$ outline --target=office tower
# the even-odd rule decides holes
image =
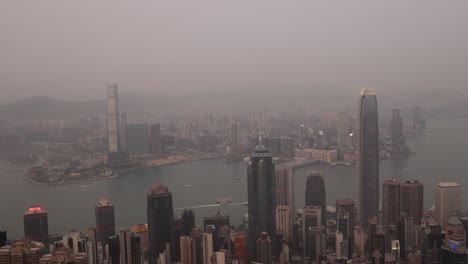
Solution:
[[[117,85],[109,85],[107,88],[107,130],[108,138],[109,152],[120,152],[120,124],[119,107],[118,90]]]
[[[140,237],[135,235],[128,229],[121,229],[119,232],[120,257],[121,264],[138,264],[142,263],[141,258],[140,241]]]
[[[173,220],[174,218],[173,213],[172,196],[167,187],[161,184],[157,184],[150,189],[147,195],[147,216],[149,236],[149,264],[156,264],[160,253],[164,252],[166,248],[166,243],[170,243],[173,248]],[[170,251],[173,255],[173,250]]]
[[[407,216],[412,217],[415,225],[421,225],[421,220],[423,216],[423,184],[417,180],[415,181],[407,181],[400,183],[400,212],[404,212]]]
[[[127,135],[127,139],[128,153],[130,157],[144,157],[149,155],[149,144],[148,123],[137,123],[135,124],[127,124],[127,130],[126,128]]]
[[[194,213],[192,209],[185,209],[182,211],[181,218],[182,231],[181,234],[183,236],[190,236],[190,234],[192,230],[193,227],[195,227],[195,217]]]
[[[281,165],[275,168],[276,182],[276,206],[277,204],[276,212],[277,230],[280,230],[283,234],[285,239],[289,241],[292,231],[293,215],[295,211],[294,200],[294,191],[293,172],[292,168],[285,166]]]
[[[452,215],[453,211],[461,210],[461,188],[459,184],[455,182],[441,182],[437,184],[435,202],[435,217],[438,222],[444,227],[445,223],[449,220]]]
[[[343,238],[345,243],[347,242],[348,246],[348,257],[352,256],[354,247],[354,234],[356,218],[355,217],[355,210],[354,201],[345,197],[344,199],[336,199],[336,218],[337,228],[340,232],[340,224],[342,228],[347,224],[348,235],[345,238],[345,234],[343,234]]]
[[[117,236],[112,236],[108,237],[108,244],[109,256],[109,260],[111,264],[120,264],[120,248],[119,237]]]
[[[391,129],[391,134],[392,144],[397,145],[403,144],[404,142],[402,132],[403,131],[402,120],[400,116],[400,112],[399,109],[392,109]]]
[[[337,140],[338,144],[342,145],[349,146],[349,121],[347,112],[339,112],[338,116],[337,129]]]
[[[233,152],[235,153],[239,153],[240,151],[239,152],[238,134],[238,123],[232,123],[230,129],[230,142],[232,149]]]
[[[379,148],[378,129],[378,114],[376,94],[371,90],[367,89],[363,89],[360,94],[359,103],[359,107],[357,131],[357,166],[359,202],[359,219],[363,226],[367,226],[367,221],[372,217],[378,216],[379,200]]]
[[[156,158],[160,158],[161,156],[161,133],[160,124],[156,123],[150,126],[149,139],[149,148],[150,154],[155,156]]]
[[[180,247],[181,263],[184,264],[197,264],[196,262],[195,249],[195,245],[193,239],[187,236],[183,236],[181,237],[180,238]]]
[[[321,217],[322,221],[322,225],[325,225],[326,217],[326,196],[325,185],[323,177],[321,172],[315,171],[311,171],[307,177],[305,194],[305,206],[318,206],[322,209]]]
[[[288,206],[283,206],[281,205],[276,207],[276,228],[277,232],[282,233],[285,240],[289,240],[291,236],[292,228],[292,224],[291,213]]]
[[[127,134],[126,130],[127,124],[127,113],[123,112],[120,116],[120,148],[121,152],[128,152],[127,143]]]
[[[262,232],[260,236],[257,240],[256,242],[257,246],[256,245],[257,251],[257,262],[264,264],[271,264],[272,262],[272,243],[269,236],[267,232]]]
[[[0,248],[4,246],[7,239],[7,231],[1,230],[0,231]]]
[[[382,211],[383,221],[383,225],[386,229],[391,225],[397,225],[399,217],[401,212],[400,207],[400,184],[397,180],[393,179],[387,179],[383,184],[383,206]]]
[[[95,216],[97,236],[97,241],[102,242],[103,247],[107,246],[108,238],[115,235],[115,229],[114,206],[108,200],[102,199],[96,203],[95,208]]]
[[[238,236],[235,238],[234,247],[234,256],[235,256],[241,259],[243,263],[248,263],[248,251],[247,240],[245,236]]]
[[[24,224],[24,237],[30,240],[38,242],[44,243],[48,241],[48,213],[39,206],[35,206],[29,208],[27,212],[25,212],[23,216]]]
[[[345,212],[340,214],[337,218],[336,227],[337,225],[337,230],[341,235],[342,236],[341,240],[341,249],[340,249],[342,257],[350,258],[351,252],[352,252],[351,245],[353,245],[353,241],[351,240],[353,237],[352,233],[355,231],[350,229],[350,216],[348,212]]]
[[[203,233],[203,264],[211,264],[211,258],[213,254],[213,240],[212,233]]]
[[[248,224],[249,228],[248,233],[249,261],[255,261],[257,254],[256,243],[262,232],[266,232],[269,234],[275,234],[276,229],[275,218],[276,204],[275,169],[272,161],[272,157],[269,153],[268,150],[260,145],[253,152],[249,163],[247,167],[248,187]],[[275,248],[273,243],[273,248]]]
[[[386,241],[385,234],[381,231],[376,231],[378,232],[374,233],[370,239],[370,253],[373,257],[378,256],[382,264],[385,253]]]
[[[325,228],[326,227],[323,226],[319,227],[309,227],[308,232],[308,238],[304,251],[306,252],[305,257],[306,263],[309,263],[309,261],[312,263],[319,263],[319,257],[323,254],[325,253],[326,247],[326,235]]]
[[[193,227],[190,233],[190,237],[192,240],[192,241],[194,244],[195,263],[198,264],[202,263],[204,262],[203,253],[203,234],[199,227]]]
[[[222,241],[222,237],[219,235],[221,227],[226,226],[230,227],[230,219],[229,215],[223,215],[219,212],[217,212],[217,213],[211,216],[204,217],[204,232],[211,233],[212,233],[213,241],[213,248],[214,252],[219,251],[221,248],[224,241]]]
[[[407,255],[407,251],[408,252],[412,251],[413,247],[413,233],[414,229],[413,218],[411,217],[407,217],[405,213],[402,213],[398,225],[398,235],[400,247],[400,256],[402,260],[406,260]]]
[[[309,249],[310,249],[309,242],[310,242],[309,233],[309,229],[312,228],[317,227],[321,227],[322,225],[322,218],[321,220],[322,214],[322,210],[320,206],[307,206],[303,208],[302,213],[302,238],[303,242],[302,244],[304,248],[304,258],[308,257],[311,253]]]
[[[131,231],[137,236],[139,236],[140,242],[140,249],[143,259],[147,259],[148,257],[149,238],[147,225],[143,224],[136,224],[132,226]]]

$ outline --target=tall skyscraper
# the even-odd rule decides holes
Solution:
[[[383,225],[386,229],[391,225],[397,225],[401,213],[400,206],[400,184],[398,180],[392,179],[387,179],[383,184]]]
[[[159,123],[155,123],[150,126],[149,139],[149,148],[150,154],[154,155],[157,158],[161,157],[161,130],[160,125]]]
[[[213,254],[213,240],[212,233],[203,233],[203,264],[211,264],[211,258]]]
[[[369,218],[378,216],[379,200],[379,159],[378,116],[377,99],[374,91],[368,89],[364,89],[360,91],[357,133],[357,166],[359,202],[359,219],[362,226],[366,226]]]
[[[392,117],[390,126],[391,130],[391,134],[392,144],[397,145],[403,144],[403,129],[402,120],[400,116],[400,112],[399,109],[392,109]]]
[[[138,123],[136,124],[128,124],[126,129],[127,135],[127,140],[128,152],[129,156],[134,157],[144,157],[149,155],[149,144],[148,123]]]
[[[305,206],[302,211],[302,235],[304,251],[303,250],[304,256],[304,260],[306,257],[310,257],[311,253],[311,248],[309,244],[311,240],[309,236],[310,236],[310,232],[309,232],[311,228],[319,228],[323,225],[322,222],[322,208],[319,206]]]
[[[95,208],[95,216],[97,236],[97,240],[101,242],[103,246],[108,245],[108,238],[115,235],[115,225],[114,208],[113,204],[108,201],[104,199],[102,199],[96,203]]]
[[[408,216],[413,218],[414,225],[421,225],[421,220],[423,216],[423,206],[424,202],[423,189],[423,184],[417,180],[415,181],[407,181],[400,183],[400,212],[404,212]]]
[[[263,232],[267,232],[269,234],[275,234],[276,228],[275,218],[276,204],[276,192],[275,169],[272,161],[272,157],[267,149],[261,146],[261,143],[260,146],[254,149],[247,167],[248,189],[248,223],[249,227],[248,234],[249,261],[255,261],[257,257],[257,240]],[[275,248],[273,239],[273,248]]]
[[[326,217],[326,196],[325,185],[323,177],[321,172],[315,171],[311,171],[307,177],[305,194],[305,206],[319,206],[322,212],[321,213],[322,225],[326,226],[325,225]]]
[[[183,236],[190,236],[190,234],[192,230],[195,226],[195,215],[192,209],[185,209],[182,211],[181,218],[182,231],[181,234]]]
[[[117,236],[110,236],[112,237],[108,237],[108,242],[109,258],[109,262],[112,264],[120,264],[120,248],[119,237]]]
[[[123,229],[119,231],[119,233],[120,257],[120,264],[142,264],[141,258],[140,241],[140,237],[134,234],[128,229]]]
[[[173,213],[172,196],[167,187],[161,184],[157,184],[150,189],[147,195],[147,216],[149,235],[149,264],[156,264],[160,253],[164,253],[167,243],[169,243],[173,246],[173,224],[174,218]],[[171,254],[173,254],[173,250],[171,250]]]
[[[338,116],[337,129],[337,140],[338,144],[348,146],[349,144],[349,121],[347,112],[339,112]]]
[[[260,236],[257,240],[256,242],[257,246],[257,258],[256,256],[257,262],[264,264],[271,264],[272,262],[272,245],[271,240],[267,232],[262,232]]]
[[[190,239],[191,237],[194,244],[195,252],[194,250],[195,256],[195,263],[197,264],[201,263],[200,264],[204,262],[203,251],[203,234],[199,227],[193,227],[190,233]]]
[[[203,218],[204,222],[203,227],[204,225],[204,232],[211,233],[212,233],[213,243],[213,250],[216,252],[220,250],[221,250],[223,242],[224,242],[222,236],[220,235],[220,231],[223,226],[225,226],[229,227],[230,225],[230,219],[229,215],[224,215],[219,212],[217,212],[217,213],[211,216],[207,216]]]
[[[276,223],[277,227],[276,228],[278,232],[283,234],[283,239],[285,240],[289,240],[291,236],[292,232],[292,219],[290,210],[288,206],[284,206],[280,205],[276,207]]]
[[[197,264],[196,262],[195,247],[195,243],[192,238],[191,238],[187,236],[184,236],[180,237],[180,247],[181,263],[184,264]]]
[[[31,240],[43,243],[48,241],[48,213],[39,206],[35,206],[29,208],[27,212],[25,212],[23,217],[24,223],[24,237]]]
[[[119,107],[118,90],[117,85],[109,85],[107,88],[107,123],[108,143],[110,152],[120,152],[120,124]]]
[[[285,206],[289,207],[291,213],[295,211],[294,198],[294,186],[293,169],[287,166],[283,165],[275,166],[276,184],[276,202],[277,206]]]
[[[435,202],[435,218],[444,229],[445,223],[451,218],[453,211],[457,210],[461,210],[461,188],[459,184],[455,182],[441,182],[437,184]]]

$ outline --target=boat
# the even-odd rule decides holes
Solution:
[[[240,180],[241,178],[242,177],[238,176],[234,178]]]
[[[220,198],[216,199],[216,203],[222,205],[228,204],[232,203],[232,199],[229,197],[222,197],[224,198]]]
[[[190,184],[189,186],[188,184],[183,187],[185,188],[190,188]]]
[[[351,167],[352,165],[353,164],[349,162],[345,162],[344,165],[348,167]]]
[[[246,201],[242,203],[244,205],[248,205],[248,202]]]

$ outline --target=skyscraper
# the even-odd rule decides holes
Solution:
[[[119,231],[119,233],[120,257],[120,264],[138,264],[142,263],[141,261],[140,238],[139,236],[135,235],[128,229],[123,229]]]
[[[203,264],[211,264],[211,258],[213,254],[213,242],[212,233],[203,233]]]
[[[134,157],[143,157],[149,155],[149,144],[148,123],[137,123],[135,124],[128,124],[126,129],[127,135],[127,140],[128,152],[129,156]]]
[[[195,215],[192,209],[185,209],[182,211],[181,218],[182,230],[181,235],[184,236],[190,236],[190,234],[192,230],[193,227],[195,227]]]
[[[322,225],[322,218],[321,220],[322,214],[322,210],[320,206],[307,206],[303,208],[302,213],[302,235],[304,251],[304,260],[306,257],[310,257],[311,253],[309,244],[311,240],[309,236],[310,234],[309,230],[312,228],[320,228]]]
[[[349,144],[349,121],[347,112],[339,112],[338,116],[337,129],[337,140],[338,144],[348,146]]]
[[[311,171],[307,177],[305,194],[305,206],[319,206],[322,212],[321,213],[322,225],[326,226],[325,225],[326,217],[326,196],[325,185],[323,177],[321,172],[315,171]]]
[[[260,236],[257,240],[256,242],[257,246],[257,262],[264,264],[271,264],[272,262],[272,245],[271,240],[267,232],[262,232]]]
[[[7,239],[7,232],[3,230],[0,230],[0,247],[3,247],[4,246]]]
[[[114,206],[108,200],[102,199],[96,203],[95,208],[95,216],[97,236],[97,240],[101,242],[103,246],[108,245],[108,238],[115,235],[115,229]]]
[[[118,90],[117,85],[109,85],[107,88],[107,123],[108,143],[110,152],[120,152],[120,122],[119,109]]]
[[[399,109],[392,109],[392,113],[391,126],[390,124],[391,130],[391,134],[392,144],[397,145],[403,144],[403,133],[402,135],[403,129],[402,120],[400,116],[400,112]]]
[[[123,112],[120,116],[120,148],[122,152],[128,152],[127,143],[127,134],[126,130],[127,122],[127,113]]]
[[[111,236],[107,238],[109,239],[108,240],[109,258],[109,262],[112,264],[120,264],[120,248],[119,237],[117,236]]]
[[[180,238],[180,247],[181,263],[184,264],[196,264],[195,245],[193,239],[187,236],[183,236],[181,237]]]
[[[354,234],[356,217],[355,216],[355,210],[354,201],[350,199],[347,198],[343,199],[336,199],[336,215],[337,219],[336,221],[338,230],[343,233],[343,240],[347,248],[348,257],[352,256],[354,247]],[[343,231],[348,231],[346,235]]]
[[[24,237],[33,241],[41,242],[42,243],[47,242],[48,238],[48,213],[39,206],[33,206],[35,207],[30,207],[23,217],[24,223]]]
[[[149,235],[149,264],[156,264],[160,253],[164,253],[167,243],[170,243],[173,247],[173,224],[174,218],[173,213],[172,196],[167,187],[161,184],[157,184],[150,189],[147,195],[147,216]],[[171,254],[174,254],[173,250],[171,250]]]
[[[276,228],[278,232],[282,233],[285,240],[289,240],[292,232],[292,220],[291,213],[289,207],[281,205],[280,205],[276,207]]]
[[[248,223],[249,227],[248,234],[249,261],[255,261],[257,257],[256,243],[262,232],[266,232],[269,234],[275,234],[276,228],[275,220],[276,200],[276,192],[275,169],[272,161],[272,157],[267,149],[261,146],[254,149],[249,163],[247,167],[248,189]],[[273,248],[275,248],[273,239]]]
[[[289,207],[290,212],[295,212],[294,197],[294,186],[293,169],[287,166],[283,165],[275,166],[276,184],[276,206],[285,206]]]
[[[367,226],[367,221],[372,217],[378,216],[379,198],[379,161],[378,116],[377,99],[374,91],[367,89],[363,89],[360,93],[357,132],[357,165],[359,204],[359,219],[363,226]]]
[[[220,231],[221,227],[225,226],[229,227],[230,225],[230,219],[229,215],[223,215],[219,212],[217,212],[217,213],[211,216],[207,216],[203,218],[204,224],[204,232],[211,233],[212,233],[213,245],[213,249],[215,252],[220,250],[224,241],[223,242],[223,238],[220,235]]]
[[[192,240],[194,244],[194,246],[195,252],[194,250],[195,258],[195,263],[197,264],[201,264],[204,262],[203,247],[203,234],[199,227],[193,227],[190,233],[190,237]]]
[[[457,210],[461,210],[461,188],[459,184],[455,182],[441,182],[437,184],[435,202],[435,218],[444,229],[446,222],[451,218],[453,211]]]
[[[400,183],[400,212],[404,212],[408,217],[412,217],[414,225],[421,225],[421,220],[423,216],[423,207],[424,199],[423,192],[423,184],[417,180],[415,181],[407,181]]]
[[[155,123],[150,126],[149,139],[149,148],[150,154],[154,155],[157,158],[161,157],[161,132],[160,125],[159,123]]]
[[[400,184],[398,180],[392,179],[387,179],[383,184],[383,225],[386,229],[391,225],[397,225],[401,211],[400,208]]]

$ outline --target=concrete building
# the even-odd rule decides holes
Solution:
[[[444,227],[444,223],[446,223],[451,217],[453,212],[457,210],[461,210],[461,188],[459,184],[455,182],[439,182],[436,187],[435,206],[435,217],[438,222]]]
[[[349,120],[347,112],[339,112],[338,116],[337,129],[337,140],[338,144],[346,146],[349,146],[349,131],[350,127],[349,124]]]
[[[41,207],[39,206],[29,207],[23,216],[24,226],[24,237],[33,241],[44,243],[48,241],[48,216],[47,212]]]
[[[127,130],[126,128],[127,136],[128,153],[130,157],[145,157],[149,155],[149,144],[148,123],[137,123],[135,124],[127,124]]]
[[[394,179],[387,179],[383,184],[383,210],[382,214],[383,226],[387,228],[391,225],[397,225],[401,213],[400,206],[400,182]]]
[[[363,227],[367,225],[369,218],[378,216],[379,200],[379,146],[378,111],[376,95],[374,91],[367,89],[363,89],[360,94],[359,100],[357,134],[357,169],[359,192],[359,219]]]
[[[317,171],[310,171],[306,181],[305,198],[305,206],[317,206],[321,208],[321,224],[324,225],[326,224],[326,193],[324,180],[321,172]]]
[[[102,199],[95,204],[95,216],[97,236],[97,241],[102,243],[103,247],[108,244],[108,238],[115,235],[115,226],[114,207],[112,203],[105,199]]]
[[[257,257],[257,240],[263,232],[267,232],[269,234],[276,234],[276,228],[275,218],[276,208],[276,192],[275,169],[272,161],[272,157],[267,149],[261,146],[261,145],[255,149],[251,155],[250,161],[247,167],[248,195],[248,222],[249,228],[248,233],[249,261],[255,261]],[[272,242],[272,248],[275,248],[275,239]]]
[[[107,132],[108,138],[109,152],[120,152],[120,124],[119,107],[118,90],[117,85],[109,85],[107,88]]]
[[[172,196],[167,187],[161,184],[157,184],[150,189],[147,195],[147,216],[149,236],[149,255],[148,264],[156,264],[160,253],[164,253],[166,249],[166,244],[171,244],[172,248],[174,243],[173,232],[173,225],[174,217],[173,213]],[[174,254],[174,250],[170,250],[170,254]]]
[[[400,183],[400,212],[404,212],[407,216],[412,217],[415,225],[420,225],[423,214],[424,197],[423,194],[423,184],[417,180],[415,181],[407,181]]]

